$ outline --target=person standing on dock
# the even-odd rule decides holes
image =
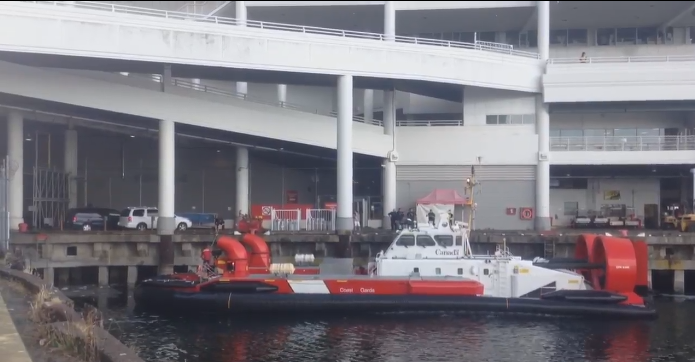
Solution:
[[[396,230],[398,215],[398,213],[396,209],[395,208],[387,215],[390,217],[391,225],[391,230]]]

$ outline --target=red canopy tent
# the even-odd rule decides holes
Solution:
[[[470,198],[461,196],[456,190],[450,189],[436,189],[426,196],[417,200],[418,205],[422,204],[425,205],[435,204],[458,205],[466,205],[470,204]]]
[[[429,194],[417,200],[417,221],[420,223],[427,223],[427,215],[431,209],[435,213],[436,221],[437,223],[443,217],[448,217],[448,212],[450,211],[455,213],[456,206],[465,206],[471,204],[469,197],[461,196],[455,189],[436,189]],[[460,208],[461,212],[459,215],[463,215],[463,208]]]

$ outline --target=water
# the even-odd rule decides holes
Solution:
[[[106,323],[114,335],[133,348],[148,362],[289,362],[458,362],[462,361],[491,362],[589,361],[594,362],[695,361],[695,301],[673,299],[656,301],[661,318],[655,321],[593,321],[553,317],[431,314],[427,315],[395,315],[374,317],[322,319],[290,318],[282,320],[270,320],[260,317],[256,320],[236,320],[226,317],[167,317],[135,312],[123,295],[116,297],[102,296],[101,305],[108,319]],[[80,299],[95,303],[97,298]]]

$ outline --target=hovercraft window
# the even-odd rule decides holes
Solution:
[[[456,246],[462,246],[463,244],[462,236],[456,236]]]
[[[432,246],[436,246],[436,242],[428,235],[418,235],[417,238],[417,246],[426,247]]]
[[[489,268],[488,270],[487,268],[483,270],[483,274],[487,276],[488,274],[489,276]]]
[[[458,268],[457,270],[457,274],[459,275],[463,275],[463,268]]]
[[[436,275],[441,275],[441,268],[436,268],[435,271]]]
[[[416,266],[413,270],[414,273],[419,273],[419,268],[417,267]]]
[[[407,247],[414,246],[415,244],[415,237],[412,235],[401,235],[397,241],[396,244],[398,246],[403,246]]]
[[[435,235],[434,238],[435,240],[440,246],[449,247],[454,245],[454,239],[452,235]]]

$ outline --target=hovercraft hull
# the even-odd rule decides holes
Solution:
[[[135,298],[139,306],[160,312],[165,309],[179,313],[192,312],[205,312],[223,314],[278,313],[295,315],[300,314],[334,313],[357,314],[407,312],[483,312],[595,317],[615,319],[650,319],[656,317],[656,310],[647,306],[637,306],[620,304],[610,301],[591,300],[587,301],[549,300],[533,298],[504,298],[480,296],[442,295],[385,295],[363,294],[277,294],[262,286],[252,287],[258,290],[232,291],[201,291],[143,286],[136,288]]]

